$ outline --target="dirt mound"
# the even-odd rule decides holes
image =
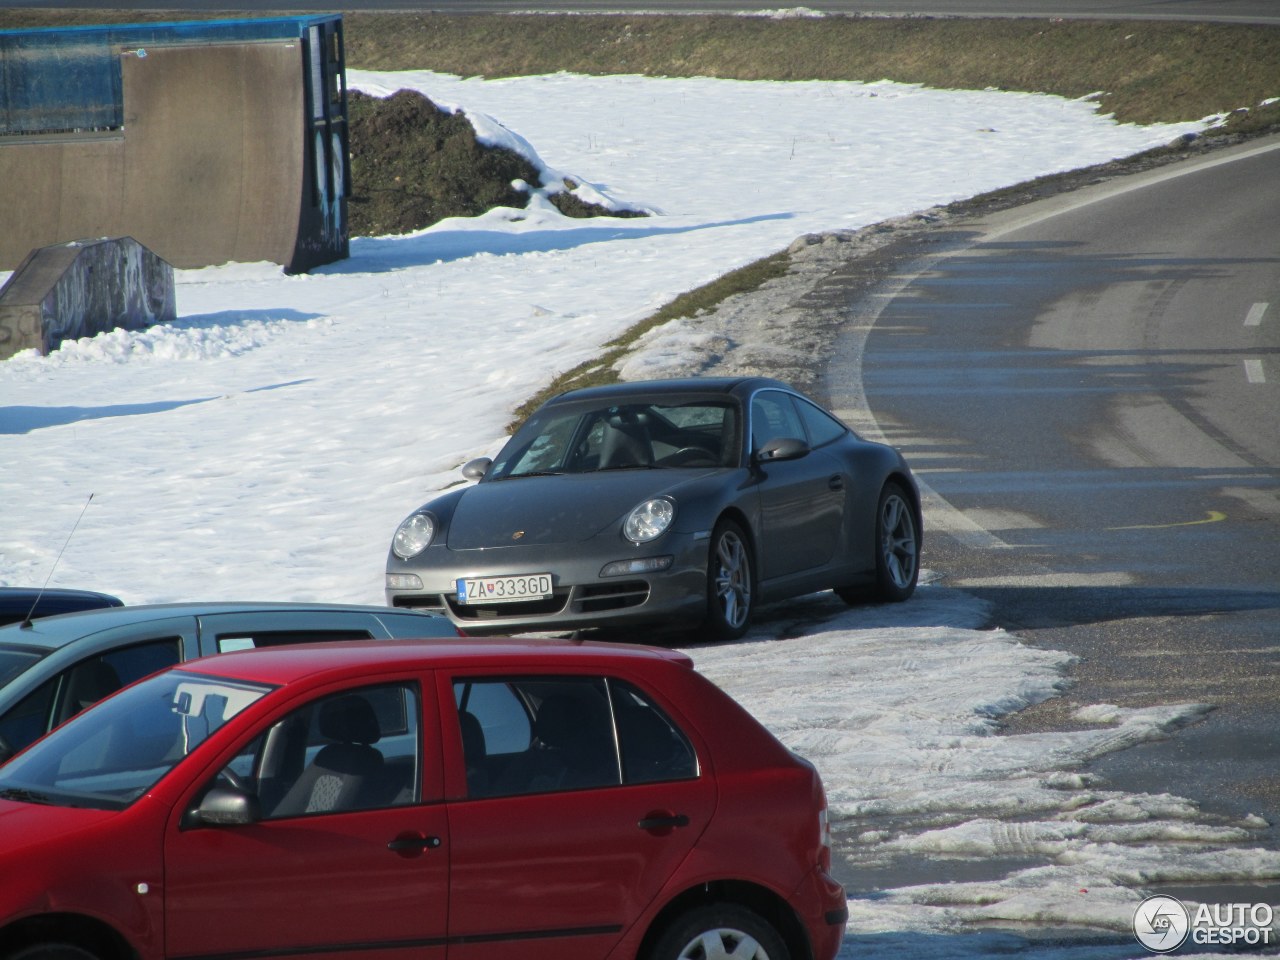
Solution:
[[[348,99],[352,185],[348,208],[349,231],[353,237],[404,233],[422,229],[447,217],[474,217],[496,206],[525,207],[531,195],[512,186],[517,179],[540,188],[539,171],[523,155],[478,143],[472,125],[463,114],[447,112],[416,91],[402,90],[385,99],[351,91]],[[584,201],[565,191],[549,198],[567,216],[581,217],[639,215],[628,211],[621,214]]]

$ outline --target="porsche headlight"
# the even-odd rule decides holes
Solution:
[[[400,524],[393,538],[392,549],[396,556],[406,560],[415,557],[430,545],[436,531],[436,520],[428,513],[415,513]]]
[[[641,503],[630,512],[623,524],[623,532],[626,538],[636,543],[649,542],[661,536],[670,526],[674,518],[675,506],[672,501],[662,498],[654,498]]]

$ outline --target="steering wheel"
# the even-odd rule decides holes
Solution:
[[[224,782],[233,789],[245,793],[250,792],[246,781],[229,766],[222,769],[217,776],[216,780]]]

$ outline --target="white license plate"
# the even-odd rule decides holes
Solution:
[[[542,599],[553,595],[551,574],[542,574],[472,578],[461,578],[456,581],[457,599],[460,604],[484,604]]]

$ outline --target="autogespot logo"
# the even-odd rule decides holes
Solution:
[[[1197,904],[1193,912],[1176,898],[1160,895],[1146,898],[1137,906],[1133,919],[1134,933],[1140,943],[1152,952],[1167,953],[1177,949],[1188,939],[1198,946],[1218,946],[1232,948],[1270,946],[1277,938],[1275,925],[1276,909],[1265,903]]]
[[[1142,901],[1136,909],[1133,921],[1134,933],[1140,943],[1150,951],[1164,953],[1177,949],[1187,938],[1190,928],[1190,915],[1182,903],[1175,898],[1167,896],[1151,896]]]

